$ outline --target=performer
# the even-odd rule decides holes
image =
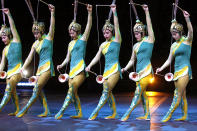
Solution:
[[[96,55],[86,69],[86,71],[90,71],[91,67],[97,63],[101,57],[102,53],[105,57],[105,68],[103,76],[105,80],[103,84],[103,92],[101,97],[97,106],[92,113],[88,120],[94,120],[97,116],[99,111],[107,101],[108,101],[111,108],[113,112],[111,116],[105,117],[105,119],[114,119],[117,115],[115,100],[114,95],[113,97],[112,91],[118,81],[120,77],[122,77],[120,64],[119,63],[119,54],[121,43],[121,34],[120,34],[118,18],[116,10],[116,6],[114,3],[112,6],[111,4],[111,9],[113,12],[114,22],[114,26],[111,24],[109,20],[108,19],[103,27],[103,34],[106,41],[102,43]],[[114,29],[115,31],[115,37],[113,36],[114,34]]]
[[[139,119],[151,120],[150,119],[149,101],[146,93],[146,89],[149,83],[150,83],[150,79],[153,77],[152,74],[152,67],[150,59],[151,59],[153,47],[155,39],[150,16],[148,6],[144,4],[143,6],[142,6],[145,12],[147,25],[148,36],[145,36],[145,25],[143,25],[143,23],[138,20],[133,29],[134,30],[134,34],[137,41],[138,42],[134,45],[131,58],[126,67],[122,69],[122,73],[123,72],[127,71],[130,67],[134,65],[135,60],[137,57],[137,61],[136,70],[139,76],[139,80],[136,83],[136,89],[135,94],[131,103],[130,107],[121,119],[121,121],[126,121],[129,117],[131,113],[140,102],[142,102],[144,110],[144,116],[136,118]]]
[[[39,97],[40,97],[44,108],[44,113],[43,113],[37,116],[41,117],[45,117],[49,115],[50,113],[48,107],[46,98],[42,89],[49,79],[50,77],[55,75],[52,58],[53,52],[53,42],[55,26],[55,8],[53,5],[49,4],[48,6],[51,13],[50,27],[47,36],[44,32],[45,27],[43,22],[34,22],[32,29],[32,31],[36,40],[33,45],[29,54],[21,70],[22,75],[24,71],[28,65],[29,65],[33,58],[36,51],[39,55],[40,60],[39,62],[39,66],[36,75],[37,77],[37,81],[34,87],[32,96],[26,105],[17,115],[17,117],[22,117],[28,110],[37,99]]]
[[[17,83],[21,80],[20,70],[22,66],[22,48],[20,38],[16,29],[14,21],[8,8],[4,8],[2,11],[8,16],[9,24],[10,24],[10,28],[9,28],[4,25],[2,27],[0,31],[0,35],[4,44],[5,44],[5,47],[2,53],[2,57],[0,67],[0,71],[3,71],[4,68],[7,61],[8,61],[8,66],[6,82],[6,87],[4,95],[0,105],[0,112],[4,106],[8,103],[11,98],[12,98],[13,102],[15,105],[16,110],[14,113],[10,113],[9,115],[13,115],[15,116],[19,111],[19,105],[18,96],[16,92],[16,87]]]
[[[76,109],[77,115],[75,116],[70,116],[73,118],[80,118],[82,117],[82,113],[80,100],[78,94],[77,94],[79,86],[83,83],[87,75],[84,70],[86,65],[85,64],[85,56],[87,41],[89,37],[90,32],[92,25],[92,5],[89,5],[88,3],[87,7],[88,15],[88,19],[85,31],[82,36],[81,33],[81,25],[77,23],[74,21],[70,24],[68,29],[70,36],[72,40],[69,44],[66,58],[65,59],[62,64],[57,66],[58,71],[59,70],[70,62],[70,67],[69,80],[68,82],[69,88],[63,105],[59,112],[55,115],[55,119],[59,119],[63,116],[64,112],[72,100],[73,101]]]
[[[171,105],[169,110],[165,116],[163,117],[162,122],[166,122],[171,119],[171,117],[173,113],[179,105],[181,103],[183,115],[181,118],[177,119],[174,120],[179,121],[187,120],[187,112],[188,108],[186,94],[186,87],[190,79],[192,79],[192,74],[190,62],[191,51],[193,36],[193,29],[192,25],[190,21],[190,15],[187,11],[183,11],[183,14],[185,18],[187,24],[188,32],[187,37],[183,35],[183,26],[180,24],[175,20],[172,21],[172,24],[170,30],[173,38],[176,42],[173,43],[171,47],[169,56],[165,63],[159,68],[156,71],[157,73],[160,72],[168,66],[169,66],[173,59],[175,58],[175,62],[174,71],[175,69],[174,76],[174,85],[175,83],[174,97]]]

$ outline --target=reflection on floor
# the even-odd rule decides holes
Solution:
[[[43,118],[39,118],[36,116],[42,112],[42,107],[38,100],[33,106],[28,113],[28,114],[21,118],[12,117],[7,115],[8,113],[14,111],[13,106],[11,102],[6,106],[0,114],[0,131],[36,131],[40,130],[47,131],[67,131],[80,130],[85,131],[89,130],[108,131],[123,131],[121,130],[127,131],[136,130],[134,131],[143,130],[159,130],[179,130],[177,131],[186,130],[197,130],[197,107],[196,100],[197,102],[197,97],[188,97],[189,109],[189,121],[183,122],[177,122],[172,120],[178,117],[181,116],[181,108],[177,109],[173,115],[173,119],[166,123],[161,123],[160,121],[163,115],[167,112],[172,100],[172,95],[167,94],[163,93],[153,92],[147,92],[150,102],[151,117],[151,121],[137,120],[135,119],[143,114],[142,105],[138,106],[132,113],[128,121],[124,122],[120,122],[120,118],[129,107],[133,96],[134,95],[130,93],[126,94],[115,94],[116,101],[117,105],[117,111],[119,115],[119,118],[114,120],[106,120],[103,118],[112,112],[107,104],[101,109],[97,118],[93,121],[89,121],[87,120],[93,110],[96,106],[100,97],[99,94],[93,94],[89,95],[85,94],[79,94],[82,103],[83,117],[82,119],[73,119],[68,116],[76,114],[75,109],[73,104],[70,105],[65,112],[65,113],[61,120],[55,120],[54,115],[58,112],[62,105],[65,97],[65,95],[47,95],[49,105],[52,115],[51,117]],[[20,97],[20,106],[23,107],[28,101],[29,97]]]

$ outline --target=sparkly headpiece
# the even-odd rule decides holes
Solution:
[[[136,23],[133,28],[134,32],[145,32],[145,25],[141,22],[138,20],[136,20]]]
[[[103,30],[108,30],[112,32],[113,32],[114,28],[114,26],[109,22],[111,21],[107,20],[106,21],[104,25],[102,30],[105,31]]]
[[[4,35],[9,36],[7,37],[12,38],[12,36],[11,29],[5,25],[2,25],[0,32],[0,37]]]
[[[71,22],[71,23],[68,28],[69,31],[72,30],[78,33],[79,35],[81,32],[81,25],[77,23],[75,21]]]
[[[183,25],[176,22],[178,21],[174,20],[173,19],[170,29],[171,33],[173,31],[179,32],[183,32]]]
[[[44,22],[38,22],[36,20],[33,24],[32,29],[33,34],[35,31],[39,31],[43,34],[45,30],[45,27]]]

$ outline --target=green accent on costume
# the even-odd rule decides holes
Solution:
[[[106,80],[108,78],[115,73],[119,71],[120,73],[120,78],[122,78],[121,68],[120,66],[119,59],[119,55],[121,43],[116,42],[112,41],[114,40],[114,37],[111,41],[107,41],[103,42],[101,46],[102,50],[102,53],[105,57],[105,67],[103,76]]]
[[[137,61],[136,68],[136,72],[141,74],[140,77],[141,75],[140,79],[141,79],[149,75],[150,73],[151,75],[152,67],[151,62],[152,52],[154,44],[152,43],[151,43],[144,41],[148,38],[146,37],[144,37],[142,41],[135,44],[134,47],[134,51],[136,55]]]
[[[69,43],[69,50],[71,54],[70,70],[69,77],[72,78],[73,78],[85,69],[86,65],[85,64],[85,57],[87,42],[83,40],[81,40],[81,35],[80,35],[77,40],[74,40]],[[88,76],[88,74],[85,75]]]
[[[15,116],[17,117],[21,117],[26,114],[28,110],[37,99],[39,95],[39,91],[38,86],[36,83],[33,89],[33,93],[30,99],[23,109]]]
[[[135,91],[135,94],[132,101],[130,106],[126,113],[125,113],[121,119],[121,121],[125,121],[129,119],[127,118],[129,118],[131,113],[137,105],[138,102],[141,96],[141,86],[139,82],[137,82],[138,84],[136,85],[138,85]]]
[[[93,120],[97,117],[98,113],[103,106],[107,101],[109,97],[109,89],[106,82],[105,84],[104,82],[103,86],[103,90],[102,95],[97,106],[94,110],[90,116],[88,120]]]
[[[11,97],[11,91],[12,89],[9,83],[8,83],[3,97],[0,105],[0,112],[4,106],[8,103]]]
[[[112,115],[105,117],[105,119],[109,119],[118,118],[118,116],[116,108],[116,104],[114,96],[112,93],[113,92],[111,92],[108,99],[109,107],[110,107],[112,111]]]
[[[15,110],[17,110],[13,113],[9,113],[8,115],[10,116],[14,116],[18,113],[20,108],[19,107],[19,99],[17,94],[16,93],[16,88],[14,92],[12,92],[11,96],[13,104],[15,105]]]
[[[4,53],[7,59],[8,63],[7,78],[10,78],[11,76],[20,72],[20,68],[22,67],[22,48],[21,43],[12,42],[12,39],[10,43],[10,44],[5,47],[5,49]]]
[[[188,120],[188,106],[187,99],[186,98],[182,98],[181,101],[181,103],[182,115],[183,116],[177,119],[174,120],[176,121],[181,121]]]
[[[75,92],[74,96],[73,100],[74,98],[74,103],[76,110],[77,115],[75,116],[69,116],[72,118],[81,118],[82,116],[82,112],[80,100],[77,94]]]
[[[191,50],[191,46],[184,43],[183,42],[187,39],[184,37],[180,37],[182,38],[178,41],[180,42],[177,42],[173,43],[172,47],[173,51],[173,54],[175,58],[175,63],[174,68],[175,72],[174,70],[175,73],[180,71],[182,69],[187,66],[188,68],[188,74],[190,79],[192,79],[192,71],[190,62]],[[180,76],[177,76],[175,80],[176,80],[183,75],[181,74],[178,75]]]
[[[178,95],[178,88],[176,88],[174,92],[173,102],[172,103],[169,110],[164,117],[163,116],[162,122],[166,122],[171,119],[172,115],[172,114],[179,105],[179,103],[177,103]]]
[[[72,91],[74,91],[73,88],[75,87],[71,86],[69,89],[66,97],[62,107],[59,112],[55,115],[55,119],[59,119],[63,116],[64,112],[73,99],[74,92]]]
[[[149,102],[148,98],[146,94],[146,92],[145,90],[142,94],[142,102],[144,110],[144,116],[136,118],[139,119],[143,119],[150,120],[150,115]]]
[[[40,40],[38,40],[34,42],[33,46],[36,50],[36,51],[39,55],[39,64],[38,69],[36,75],[40,75],[45,72],[49,70],[50,70],[51,74],[51,76],[55,76],[54,68],[53,63],[52,57],[53,55],[53,41],[51,40],[46,39],[46,36],[48,35],[43,35],[42,38],[42,40],[38,41]]]
[[[42,103],[44,110],[45,111],[41,114],[37,116],[39,117],[43,117],[50,116],[50,111],[48,107],[47,100],[43,90],[41,90],[39,98],[41,103]]]

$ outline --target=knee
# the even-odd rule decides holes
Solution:
[[[41,90],[40,91],[39,87],[34,87],[33,90],[33,95],[39,96],[38,95],[40,94]]]
[[[142,92],[139,88],[136,88],[135,94],[133,95],[137,96],[141,96]]]
[[[5,92],[10,93],[12,92],[13,88],[14,87],[10,84],[12,83],[8,83],[6,87]]]
[[[110,90],[109,92],[109,88],[104,88],[102,94],[109,96]]]

